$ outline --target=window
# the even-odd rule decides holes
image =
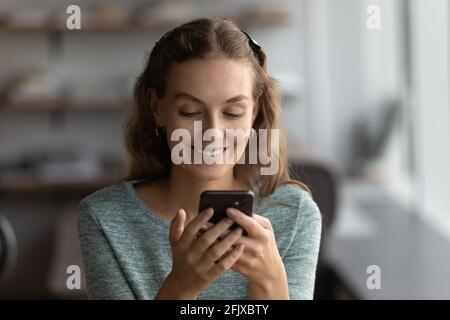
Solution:
[[[417,201],[423,215],[443,230],[450,236],[450,106],[449,93],[450,85],[449,76],[450,40],[449,23],[450,7],[447,0],[437,0],[429,1],[413,0],[409,2],[410,28],[411,72],[411,92],[415,171],[415,186]]]

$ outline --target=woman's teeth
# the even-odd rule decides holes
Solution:
[[[227,148],[218,149],[214,149],[204,150],[197,148],[191,147],[197,152],[204,155],[204,156],[211,157],[215,157],[219,155],[225,151],[226,149]]]

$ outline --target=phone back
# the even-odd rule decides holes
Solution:
[[[245,190],[241,191],[219,190],[215,190],[211,191],[204,191],[201,195],[200,199],[199,212],[200,212],[210,207],[214,208],[214,213],[213,217],[208,222],[217,223],[226,216],[226,208],[233,207],[237,209],[250,216],[252,214],[254,195],[252,191]],[[237,227],[237,225],[233,225],[232,228]]]

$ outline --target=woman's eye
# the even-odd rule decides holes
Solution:
[[[225,112],[224,114],[227,116],[235,118],[238,118],[242,116],[242,114],[233,113],[229,113]]]
[[[194,117],[200,114],[200,112],[188,112],[180,111],[180,115],[187,117]]]

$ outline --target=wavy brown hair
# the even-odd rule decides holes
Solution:
[[[156,127],[154,112],[150,106],[149,89],[154,89],[158,98],[164,98],[170,67],[175,63],[180,63],[192,59],[210,59],[225,58],[248,62],[253,66],[254,76],[253,96],[256,103],[255,107],[259,107],[253,126],[257,134],[259,129],[268,129],[269,151],[270,155],[278,155],[279,169],[275,175],[260,175],[261,164],[236,164],[233,169],[234,175],[247,184],[260,198],[273,193],[277,186],[288,183],[294,184],[312,194],[306,185],[289,177],[286,149],[286,139],[281,120],[281,100],[276,80],[267,73],[267,57],[262,49],[256,50],[252,49],[248,37],[230,20],[219,18],[206,18],[192,21],[177,27],[167,33],[158,41],[150,54],[144,70],[137,79],[134,89],[134,97],[135,101],[125,126],[126,147],[128,154],[128,175],[126,179],[156,178],[169,174],[172,164],[167,140],[157,136],[155,131]],[[270,134],[273,128],[279,129],[279,149],[271,143]],[[248,155],[248,144],[245,151]]]

